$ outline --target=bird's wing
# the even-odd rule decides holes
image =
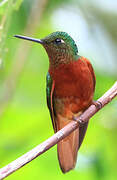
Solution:
[[[83,141],[88,125],[88,122],[86,122],[83,126],[79,128],[79,149]],[[96,79],[94,71],[92,66],[89,60],[84,57],[81,58],[86,62],[86,63],[92,75],[93,81],[93,85],[95,91],[95,89]]]
[[[48,106],[51,118],[54,130],[56,133],[56,125],[55,118],[54,103],[54,99],[53,101],[54,97],[53,95],[54,93],[54,88],[55,84],[50,75],[48,71],[46,78],[46,92],[47,102],[47,106]]]
[[[92,75],[94,86],[94,91],[95,89],[96,79],[94,71],[92,66],[89,60],[83,57],[83,59],[87,64],[90,71]]]

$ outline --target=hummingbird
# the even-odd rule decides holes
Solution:
[[[80,56],[78,52],[78,48],[75,42],[72,37],[65,32],[58,31],[52,33],[44,38],[40,39],[37,39],[25,36],[15,35],[15,37],[27,40],[36,42],[42,45],[45,49],[48,55],[49,61],[49,69],[46,78],[46,85],[47,105],[49,109],[50,114],[54,130],[55,133],[72,121],[74,116],[80,116],[93,102],[93,97],[95,89],[95,85],[96,81],[95,74],[92,66],[90,62],[86,57]],[[74,168],[76,164],[78,151],[81,145],[85,135],[88,126],[88,122],[87,122],[80,126],[74,131],[69,135],[62,140],[57,144],[57,151],[60,167],[63,173],[67,172]]]

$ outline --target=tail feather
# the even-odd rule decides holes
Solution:
[[[59,163],[61,168],[62,172],[65,173],[74,168],[77,160],[77,153],[79,145],[79,128],[77,129],[68,136],[58,143],[57,147]],[[59,116],[56,122],[57,122],[57,131],[64,127],[66,125],[71,121],[66,118],[61,117],[63,116]]]

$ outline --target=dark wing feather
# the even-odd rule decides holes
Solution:
[[[78,147],[79,149],[82,143],[87,129],[88,125],[88,122],[90,121],[86,122],[83,126],[79,128],[79,147]]]
[[[56,131],[55,117],[54,119],[55,116],[54,105],[54,95],[53,97],[54,89],[54,82],[51,77],[48,71],[46,78],[46,92],[47,100],[47,104],[50,114],[53,126],[55,133]]]

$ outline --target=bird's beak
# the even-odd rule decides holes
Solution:
[[[29,37],[25,36],[18,35],[14,35],[14,37],[22,39],[36,42],[42,44],[44,43],[42,40]]]

